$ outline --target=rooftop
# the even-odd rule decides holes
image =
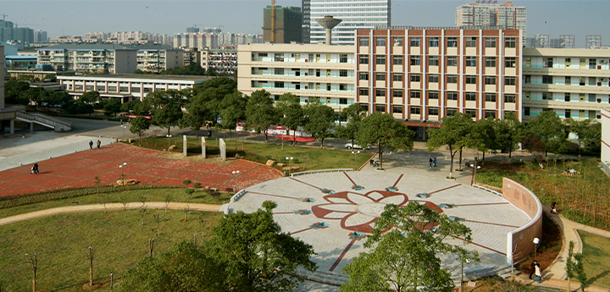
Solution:
[[[211,79],[215,77],[209,76],[200,76],[178,75],[168,75],[146,74],[92,74],[90,75],[66,76],[58,76],[58,79],[77,79],[81,78],[83,79],[87,78],[104,79],[114,78],[125,79],[137,79],[160,80],[165,80],[188,81],[205,81]]]
[[[157,44],[135,44],[131,45],[109,44],[86,44],[71,43],[67,44],[60,44],[38,49],[36,50],[180,50],[174,48],[170,46]]]

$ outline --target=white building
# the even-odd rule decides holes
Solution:
[[[4,109],[4,60],[4,46],[0,45],[0,94],[0,110]]]
[[[37,65],[50,65],[52,69],[58,71],[69,70],[79,72],[92,72],[123,73],[133,73],[137,68],[137,49],[128,46],[108,44],[62,44],[38,49]]]
[[[341,23],[333,29],[333,34],[332,43],[339,45],[355,45],[355,33],[357,29],[372,29],[376,26],[391,26],[391,0],[343,0],[339,1],[317,0],[302,0],[303,22],[303,43],[314,43],[325,42],[325,29],[316,22],[316,19],[323,18],[328,15],[338,19],[342,19]]]
[[[176,49],[170,46],[158,45],[138,45],[133,47],[138,48],[137,57],[137,68],[143,71],[158,72],[176,67],[184,67],[183,51],[179,49]]]
[[[561,48],[523,48],[523,111],[524,121],[530,120],[544,110],[554,110],[560,118],[589,119],[601,120],[601,109],[610,110],[610,49],[583,49]]]
[[[354,103],[355,91],[355,59],[353,46],[333,46],[322,44],[268,44],[261,44],[239,45],[238,50],[238,91],[250,96],[254,91],[263,89],[271,93],[272,97],[276,100],[284,93],[291,93],[300,97],[301,103],[306,103],[314,98],[319,98],[321,102],[338,110]]]
[[[496,26],[503,29],[518,29],[523,31],[524,39],[526,35],[526,27],[527,23],[526,18],[526,8],[521,6],[516,6],[510,1],[504,3],[498,4],[494,1],[493,5],[490,0],[483,0],[476,3],[471,3],[457,7],[456,12],[456,26],[459,27],[486,26]]]

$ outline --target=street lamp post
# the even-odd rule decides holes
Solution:
[[[121,127],[123,131],[123,138],[124,142],[126,138],[125,134],[125,130],[127,126],[125,125],[121,125]]]
[[[35,252],[32,258],[28,256],[30,255],[26,254],[25,255],[28,260],[30,264],[32,269],[33,275],[32,283],[33,283],[32,291],[35,292],[36,292],[37,271],[37,255]]]
[[[358,153],[359,155],[360,151],[352,151],[352,154],[354,154],[354,171],[358,170],[356,168],[357,164],[356,160],[357,156]]]
[[[89,285],[92,286],[93,286],[93,268],[94,252],[92,246],[89,246],[88,249],[89,250],[88,257],[90,261],[90,281]]]
[[[122,173],[121,178],[122,183],[124,184],[125,176],[125,167],[127,164],[125,161],[123,164],[119,165],[119,168],[122,169]]]
[[[291,172],[291,160],[293,160],[293,157],[286,157],[286,159],[289,163],[289,167],[288,170],[290,174]]]
[[[537,260],[537,247],[540,242],[540,239],[539,238],[535,238],[534,237],[533,242],[535,245],[535,258],[533,259]]]

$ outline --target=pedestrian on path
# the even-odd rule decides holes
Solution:
[[[32,166],[31,170],[31,174],[35,174],[38,175],[39,173],[39,168],[37,163],[36,163]]]
[[[101,143],[101,141],[99,140],[97,140],[97,148],[100,149]]]
[[[535,272],[535,268],[537,264],[537,262],[535,259],[531,264],[531,272],[529,276],[529,279],[532,279],[532,274],[533,276]]]
[[[436,167],[437,167],[437,161],[436,156],[433,160],[433,166]]]
[[[541,281],[541,274],[540,265],[537,263],[536,262],[535,268],[535,272],[536,278],[535,276],[534,281],[537,281],[540,285]]]
[[[433,161],[431,157],[429,155],[429,167],[432,167]]]
[[[89,143],[90,149],[94,149],[92,148],[93,146],[93,142],[91,139]]]

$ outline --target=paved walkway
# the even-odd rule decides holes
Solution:
[[[105,206],[102,204],[96,204],[72,206],[67,206],[47,209],[1,218],[0,219],[0,225],[4,225],[14,223],[31,219],[61,214],[78,212],[99,211],[109,210],[138,209],[142,208],[143,204],[140,202],[129,202],[124,207],[122,203],[110,203]],[[161,209],[180,210],[188,209],[194,211],[199,211],[218,212],[221,205],[208,204],[172,202],[168,205],[164,202],[147,202],[144,206],[148,209]]]

